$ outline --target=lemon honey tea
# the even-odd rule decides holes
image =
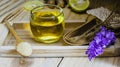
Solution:
[[[35,40],[39,42],[47,43],[51,43],[55,42],[59,40],[63,34],[64,28],[64,17],[62,13],[59,12],[61,11],[51,10],[39,10],[41,11],[37,11],[32,13],[32,17],[30,23],[31,30],[33,34]]]

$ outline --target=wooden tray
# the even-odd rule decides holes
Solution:
[[[65,44],[62,40],[62,38],[59,42],[51,44],[48,45],[48,44],[39,43],[33,40],[29,25],[29,23],[14,23],[13,26],[17,33],[19,37],[26,41],[31,43],[32,45],[33,50],[33,54],[29,57],[71,57],[69,56],[73,57],[82,56],[86,56],[85,52],[88,46],[89,45],[83,46],[72,46]],[[1,44],[0,49],[0,56],[5,57],[20,57],[20,55],[16,52],[15,47],[16,42],[12,34],[8,32],[7,28],[2,24],[0,24],[0,35],[3,35],[1,36],[0,37]],[[105,49],[103,54],[100,56],[119,56],[120,52],[120,40],[117,39],[117,40],[115,44],[110,46],[110,47]],[[68,23],[67,21],[65,28],[66,26],[65,31],[67,31],[73,29],[78,26],[82,24],[81,22],[70,22]]]
[[[59,42],[48,45],[46,44],[39,43],[33,40],[32,37],[30,30],[28,21],[29,19],[30,13],[24,10],[23,5],[21,3],[25,2],[21,0],[20,1],[20,5],[15,8],[15,9],[11,11],[9,10],[8,12],[11,12],[15,14],[9,18],[10,23],[14,25],[13,26],[17,33],[20,37],[21,38],[26,41],[31,43],[32,45],[33,50],[33,54],[29,57],[69,57],[86,56],[85,52],[88,46],[89,45],[81,46],[71,46],[64,43],[62,39]],[[0,46],[1,44],[0,49],[0,56],[3,57],[22,57],[16,52],[15,47],[16,42],[13,36],[9,31],[5,25],[4,24],[0,24]],[[64,13],[66,26],[65,31],[66,32],[73,29],[78,26],[79,26],[84,23],[87,17],[87,15],[85,14],[77,13],[73,12],[68,8],[64,8]],[[101,56],[119,56],[120,52],[120,39],[117,39],[117,40],[115,44],[110,46],[110,47],[105,49],[104,52]],[[7,15],[3,16],[4,17]],[[8,14],[10,13],[6,13]],[[16,12],[13,12],[14,11]]]

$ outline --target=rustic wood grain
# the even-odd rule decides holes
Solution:
[[[59,67],[120,67],[120,63],[119,65],[120,61],[120,57],[105,57],[93,59],[94,60],[90,61],[85,57],[78,57],[74,58],[68,57],[70,58],[64,58]]]
[[[62,58],[24,58],[24,60],[20,58],[0,58],[0,60],[5,60],[1,62],[0,63],[0,67],[57,67],[57,66],[59,63],[61,59]]]
[[[25,62],[26,63],[22,63],[20,58],[0,58],[0,60],[4,60],[1,62],[0,61],[0,66],[3,67],[97,67],[95,66],[100,67],[118,67],[120,66],[119,62],[120,64],[120,57],[107,57],[97,58],[91,61],[87,60],[89,59],[85,57],[73,57],[75,58],[71,57],[67,57],[63,58],[62,62],[61,59],[62,58],[27,58]],[[61,60],[61,64],[60,62]]]

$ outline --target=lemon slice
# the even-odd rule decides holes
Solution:
[[[89,6],[90,3],[89,0],[69,0],[69,4],[72,9],[78,12],[80,12],[86,10]]]
[[[29,1],[24,4],[24,8],[29,11],[38,6],[44,5],[43,4],[43,2],[39,1]]]

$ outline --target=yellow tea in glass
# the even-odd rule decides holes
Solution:
[[[49,4],[41,6],[40,6],[33,9],[31,12],[30,24],[31,30],[33,34],[35,40],[39,42],[46,43],[52,43],[57,41],[62,37],[64,30],[64,17],[62,8],[59,7],[55,5],[47,5]]]

